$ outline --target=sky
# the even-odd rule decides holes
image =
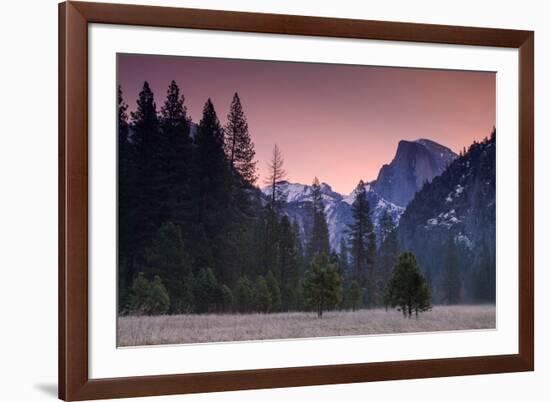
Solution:
[[[164,101],[169,83],[175,79],[185,97],[185,104],[193,121],[199,123],[206,99],[211,98],[221,123],[225,124],[230,103],[235,92],[239,94],[255,147],[260,177],[258,183],[261,187],[267,174],[267,163],[276,143],[283,154],[288,181],[309,184],[317,177],[342,194],[349,194],[360,180],[370,181],[376,178],[383,164],[392,162],[399,140],[430,139],[448,147],[457,153],[464,147],[489,135],[496,122],[496,73],[484,72],[327,64],[225,59],[191,57],[120,54],[118,58],[118,79],[130,111],[135,109],[138,95],[144,81],[148,81],[154,93],[158,111]]]

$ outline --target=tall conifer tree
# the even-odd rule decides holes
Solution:
[[[158,197],[164,202],[162,221],[171,221],[183,226],[190,213],[190,193],[192,166],[192,141],[190,137],[190,119],[187,114],[187,110],[183,103],[185,99],[175,81],[171,81],[167,92],[167,96],[160,113],[160,126],[162,135],[161,148],[161,160],[162,168],[161,187]]]
[[[118,153],[119,169],[127,169],[128,165],[128,160],[130,157],[130,136],[128,118],[128,106],[124,100],[121,86],[119,84],[117,93],[118,107],[118,128]]]
[[[283,290],[285,307],[290,308],[295,305],[296,297],[296,288],[300,275],[300,258],[297,243],[297,239],[292,226],[288,217],[285,214],[281,219],[280,223],[278,251],[279,256],[280,276],[278,280]]]
[[[132,204],[133,200],[131,196],[133,174],[129,124],[127,111],[128,106],[124,101],[121,87],[119,84],[118,89],[118,190],[118,243],[120,279],[119,284],[121,287],[119,294],[121,298],[124,298],[125,290],[130,287],[133,281],[134,272],[132,267],[131,254],[133,235],[131,215]]]
[[[373,224],[371,218],[370,206],[368,202],[365,185],[362,179],[357,186],[355,192],[355,199],[352,205],[352,209],[353,223],[348,227],[353,272],[353,276],[356,281],[363,286],[368,286],[371,293],[372,283],[368,283],[372,277],[376,252],[376,241]]]
[[[329,257],[324,253],[320,253],[315,256],[304,276],[303,287],[304,296],[306,304],[317,311],[318,317],[322,317],[324,311],[337,305],[341,301],[342,293],[341,279],[338,273],[338,269],[335,265],[330,263]]]
[[[342,277],[346,280],[350,278],[349,259],[349,257],[348,246],[344,237],[342,237],[342,238],[339,245],[339,256],[340,266]]]
[[[170,312],[175,313],[187,312],[190,302],[189,292],[187,284],[188,279],[191,272],[191,261],[186,251],[179,226],[167,221],[162,225],[153,239],[151,248],[149,249],[146,257],[147,273],[152,277],[158,275],[162,280],[165,285],[170,297]]]
[[[160,212],[162,201],[158,198],[159,183],[161,175],[161,160],[159,134],[159,124],[154,95],[147,81],[145,81],[137,101],[137,109],[131,113],[132,137],[132,156],[134,169],[134,179],[128,193],[133,200],[135,206],[132,210],[131,220],[134,224],[132,244],[137,252],[142,254],[161,223]]]
[[[396,307],[402,312],[404,317],[410,318],[414,312],[417,318],[420,313],[431,309],[431,292],[427,282],[418,265],[414,253],[406,252],[399,257],[398,262],[392,272],[392,275],[385,289],[384,300],[386,307]]]
[[[259,195],[253,190],[253,186],[257,179],[257,174],[254,145],[250,136],[246,117],[239,96],[235,92],[227,118],[227,123],[224,129],[224,147],[229,169],[227,183],[226,215],[230,224],[225,241],[222,257],[226,264],[226,269],[232,273],[227,279],[233,284],[243,272],[247,272],[247,266],[251,265],[250,257],[253,253],[250,249],[253,243],[250,228],[255,226],[255,221],[259,218],[261,201]]]
[[[196,194],[197,220],[200,224],[204,224],[206,231],[210,232],[220,225],[219,219],[222,215],[220,208],[224,205],[224,201],[227,196],[227,191],[226,183],[228,166],[224,151],[224,141],[223,130],[218,119],[213,103],[208,99],[203,108],[203,115],[199,125],[195,141],[196,147],[196,179],[197,183]]]
[[[311,207],[312,215],[312,225],[310,237],[308,244],[308,257],[311,261],[317,254],[323,253],[329,256],[330,252],[329,235],[324,209],[324,204],[322,198],[321,186],[317,177],[315,177],[312,186],[312,203]]]
[[[460,301],[462,282],[461,284],[461,277],[459,269],[459,257],[457,248],[453,236],[450,234],[447,240],[445,258],[443,273],[442,290],[443,288],[443,300],[448,304],[458,304]]]
[[[224,283],[229,282],[233,274],[225,261],[226,252],[232,245],[231,240],[227,234],[232,215],[228,213],[229,199],[229,167],[224,150],[224,134],[213,104],[209,98],[204,106],[202,118],[200,121],[195,139],[193,192],[194,222],[190,238],[196,264],[200,267],[212,269],[217,279]]]
[[[399,257],[399,249],[398,236],[396,228],[392,218],[388,211],[386,209],[380,219],[380,233],[381,241],[377,260],[375,277],[377,302],[380,303],[386,286],[391,276],[392,271]]]
[[[235,92],[227,118],[227,124],[225,127],[225,150],[230,166],[232,173],[249,184],[254,184],[258,178],[256,166],[254,145],[249,134],[247,120],[243,110],[239,96]]]

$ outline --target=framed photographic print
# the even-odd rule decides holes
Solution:
[[[533,261],[533,172],[534,32],[526,31],[126,5],[68,2],[60,4],[59,52],[59,389],[62,400],[76,400],[328,384],[534,370]]]

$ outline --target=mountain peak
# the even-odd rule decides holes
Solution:
[[[286,203],[301,201],[310,201],[312,196],[312,187],[313,186],[299,183],[292,183],[286,180],[282,180],[277,183]],[[321,192],[323,196],[324,201],[340,200],[342,197],[339,193],[335,192],[329,184],[322,182],[320,185]],[[262,187],[261,191],[266,195],[271,194],[271,186]]]
[[[457,157],[458,155],[454,153],[451,149],[436,142],[428,139],[421,138],[414,142],[421,144],[433,153],[439,153],[441,157],[449,160],[449,163]]]
[[[416,140],[413,142],[419,143],[423,145],[434,145],[446,148],[442,145],[432,140],[425,138],[420,138]]]
[[[441,174],[446,168],[457,156],[457,155],[448,148],[431,140],[422,138],[414,141],[403,140],[399,141],[395,156],[391,163],[382,167],[374,186],[375,191],[384,198],[400,206],[406,206],[413,197],[416,192],[421,189],[425,182],[429,182],[435,177]]]

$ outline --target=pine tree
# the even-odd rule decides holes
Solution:
[[[149,313],[152,315],[160,315],[164,314],[168,311],[170,304],[170,298],[168,293],[160,277],[156,275],[150,285],[149,308]]]
[[[254,145],[251,139],[248,129],[248,125],[245,114],[244,114],[239,96],[235,93],[231,104],[229,113],[227,117],[227,124],[225,128],[225,151],[233,174],[237,175],[247,183],[253,185],[258,178],[255,157]]]
[[[232,244],[232,240],[227,234],[229,230],[228,225],[235,219],[229,208],[230,185],[228,181],[230,177],[228,164],[225,156],[223,131],[210,98],[209,98],[204,106],[202,116],[195,139],[193,193],[194,221],[189,229],[189,236],[195,262],[198,267],[211,268],[219,280],[223,283],[231,283],[231,272],[226,266],[227,259],[225,253]]]
[[[302,236],[300,227],[295,220],[292,224],[292,231],[294,236],[297,253],[297,264],[298,270],[297,268],[298,276],[301,277],[305,270],[305,251],[303,246],[304,242],[301,236]]]
[[[123,94],[122,87],[119,85],[117,89],[117,112],[118,122],[117,126],[118,132],[119,161],[121,157],[124,159],[129,157],[128,153],[129,141],[129,133],[128,112],[127,114],[128,107],[123,98]]]
[[[128,293],[127,289],[131,286],[134,274],[133,270],[132,243],[134,236],[133,224],[131,211],[134,206],[134,200],[132,196],[132,183],[134,170],[131,145],[127,110],[128,106],[124,101],[121,87],[119,84],[118,89],[118,183],[118,251],[119,255],[118,259],[119,263],[119,305],[127,304],[121,300],[126,298]]]
[[[422,285],[421,283],[420,288],[416,294],[413,303],[413,310],[417,319],[420,312],[424,312],[429,310],[432,308],[431,303],[431,288],[425,278],[423,278]]]
[[[381,244],[378,253],[377,261],[375,265],[376,269],[375,278],[375,287],[377,304],[381,303],[385,288],[391,276],[392,270],[397,262],[399,255],[399,251],[398,234],[395,225],[391,216],[386,209],[380,219],[379,227],[380,227]]]
[[[329,256],[329,262],[337,267],[339,275],[342,277],[342,267],[341,265],[339,253],[335,252],[337,251],[332,250]]]
[[[216,311],[222,305],[222,293],[221,288],[212,270],[209,268],[207,269],[201,269],[195,283],[195,290],[194,290],[196,306],[199,313],[210,312]]]
[[[312,221],[313,222],[310,237],[308,244],[308,257],[311,261],[316,255],[323,253],[327,255],[330,255],[329,233],[324,210],[324,204],[322,198],[321,186],[317,177],[315,177],[312,186],[312,203],[311,207]]]
[[[190,135],[190,127],[191,121],[187,114],[187,110],[184,104],[185,99],[175,81],[171,81],[167,92],[167,96],[160,113],[160,126],[162,137],[160,144],[162,176],[160,178],[160,188],[157,197],[163,201],[163,207],[161,217],[163,221],[171,221],[182,227],[190,217],[191,200],[190,196],[192,169],[192,141]]]
[[[356,280],[352,280],[348,290],[349,292],[349,302],[352,309],[352,311],[356,311],[361,305],[362,293],[361,288],[359,284]]]
[[[352,209],[353,223],[348,227],[348,231],[350,246],[350,251],[352,263],[353,277],[362,287],[366,285],[372,294],[372,280],[376,250],[376,239],[373,225],[370,214],[370,207],[368,201],[364,182],[361,180],[355,190],[355,199],[352,205]]]
[[[252,262],[251,257],[255,254],[251,248],[254,241],[251,237],[253,230],[256,226],[261,214],[261,204],[260,197],[253,186],[257,178],[254,145],[250,136],[246,119],[239,96],[235,93],[227,118],[227,123],[224,130],[224,150],[228,166],[226,181],[225,205],[223,205],[223,217],[226,222],[222,235],[215,240],[214,255],[223,265],[218,276],[227,284],[234,285],[240,275],[246,272],[250,272],[250,265],[258,265],[256,261]]]
[[[422,274],[413,253],[407,252],[400,255],[397,265],[393,269],[391,278],[387,285],[385,292],[384,300],[387,307],[398,307],[405,317],[411,318],[413,312],[417,315],[421,312],[431,309],[431,295],[429,287],[425,278]]]
[[[474,269],[471,275],[473,283],[473,297],[476,302],[481,302],[485,303],[489,302],[494,303],[496,298],[496,279],[494,255],[490,252],[491,248],[485,240],[480,248],[481,250],[475,261]]]
[[[163,278],[165,284],[171,301],[170,311],[174,313],[184,312],[188,308],[189,300],[188,288],[185,286],[185,282],[191,270],[191,260],[185,249],[180,229],[174,224],[169,222],[162,225],[159,229],[146,256],[147,272],[151,275],[157,275]]]
[[[281,307],[282,303],[281,294],[279,283],[271,271],[269,271],[266,277],[266,283],[268,290],[270,294],[271,302],[271,311],[279,311]]]
[[[339,250],[340,272],[344,280],[349,279],[350,275],[349,268],[349,258],[348,247],[346,241],[344,237],[342,237],[339,246]]]
[[[338,273],[337,267],[329,262],[329,258],[326,254],[322,253],[316,255],[311,263],[310,268],[306,271],[303,283],[303,289],[306,305],[316,310],[318,317],[322,317],[324,311],[337,305],[341,300],[341,279]]]
[[[129,309],[131,314],[138,315],[144,315],[149,313],[149,304],[148,306],[150,291],[150,283],[145,277],[143,273],[139,273],[137,277],[134,280],[131,288],[130,303]]]
[[[446,244],[446,249],[443,272],[442,288],[443,292],[443,300],[448,304],[457,304],[460,302],[461,286],[462,288],[459,266],[459,257],[454,238],[451,234],[450,234]]]
[[[134,132],[132,140],[137,146],[138,157],[142,157],[145,162],[152,163],[153,158],[149,157],[156,148],[158,143],[159,127],[159,123],[157,113],[156,104],[154,100],[154,95],[147,81],[145,81],[137,101],[137,109],[131,113],[132,121],[132,125]]]
[[[271,161],[267,164],[268,170],[268,175],[264,182],[271,187],[270,201],[270,205],[271,209],[275,210],[280,202],[282,197],[282,192],[280,188],[280,181],[284,180],[287,176],[287,172],[283,169],[284,161],[283,157],[277,145],[275,145],[273,151]]]
[[[234,300],[235,306],[237,311],[241,312],[248,312],[253,308],[254,304],[254,290],[253,285],[247,276],[242,276],[237,282],[234,292]]]
[[[179,283],[179,287],[177,293],[179,296],[179,303],[178,310],[182,313],[190,313],[194,312],[195,308],[195,297],[194,293],[196,284],[194,275],[191,269],[183,281]]]
[[[227,312],[232,310],[233,305],[234,301],[233,298],[233,294],[231,290],[228,286],[224,285],[223,284],[220,288],[221,308],[222,311]]]
[[[169,296],[159,276],[156,274],[152,282],[151,282],[146,279],[143,273],[139,273],[139,274],[134,281],[131,289],[130,306],[130,310],[132,314],[141,315],[159,315],[167,312],[170,304]]]
[[[280,277],[278,281],[280,285],[281,298],[282,302],[281,307],[283,311],[297,310],[300,304],[301,285],[298,283],[304,270],[303,265],[304,265],[303,254],[301,243],[299,236],[299,227],[296,222],[291,223],[287,216],[283,215],[280,222],[279,229],[279,238],[277,246],[278,264],[280,271]]]
[[[219,210],[225,205],[225,200],[227,196],[227,188],[226,183],[228,166],[224,151],[224,140],[223,131],[212,103],[209,98],[203,107],[203,115],[198,127],[198,131],[195,139],[196,149],[196,171],[197,187],[196,191],[197,203],[197,220],[200,224],[204,224],[207,233],[209,233],[220,225],[219,219],[222,215]]]
[[[272,300],[266,280],[263,276],[259,275],[256,279],[255,288],[255,302],[257,311],[263,312],[265,313],[269,312],[272,306]]]
[[[292,227],[297,249],[298,255],[300,258],[303,257],[304,253],[301,236],[301,233],[299,224],[294,220],[292,223]]]
[[[129,154],[131,161],[128,166],[132,168],[131,181],[125,182],[120,189],[122,199],[130,202],[129,208],[124,212],[125,226],[124,232],[130,236],[125,237],[128,247],[128,265],[130,273],[134,271],[135,267],[143,257],[144,252],[157,229],[160,225],[160,211],[161,201],[157,196],[160,173],[159,142],[159,126],[154,96],[147,82],[144,82],[143,88],[138,97],[136,110],[131,113],[131,150]],[[125,224],[131,222],[130,226]]]
[[[280,276],[277,278],[280,283],[285,284],[290,283],[295,284],[299,277],[300,273],[298,249],[297,245],[298,241],[293,228],[288,217],[285,215],[281,218],[278,233],[278,259]]]
[[[261,249],[259,257],[260,259],[262,268],[261,273],[272,271],[277,278],[281,279],[281,263],[280,259],[281,255],[279,246],[281,233],[279,217],[276,211],[269,206],[264,209],[263,218],[263,228]]]

